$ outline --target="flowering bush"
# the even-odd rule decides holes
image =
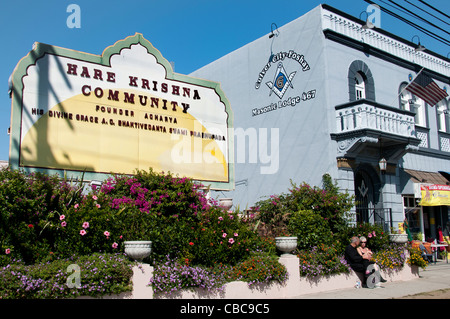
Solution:
[[[172,294],[184,289],[200,288],[213,292],[222,290],[225,283],[237,280],[247,282],[249,286],[260,283],[266,283],[271,281],[284,282],[287,278],[287,272],[284,266],[279,263],[276,257],[264,253],[261,252],[257,253],[253,253],[246,259],[233,266],[221,263],[217,263],[213,266],[208,267],[204,266],[190,266],[187,260],[171,259],[167,256],[166,262],[155,265],[154,274],[150,281],[156,295],[157,294]]]
[[[312,210],[317,213],[327,221],[332,232],[336,233],[341,231],[347,227],[347,214],[353,206],[353,197],[346,192],[340,192],[337,186],[328,181],[325,174],[323,177],[325,188],[313,187],[305,183],[298,186],[291,182],[291,188],[287,197],[287,206],[291,211]]]
[[[26,299],[73,298],[81,296],[90,296],[94,297],[106,294],[116,294],[127,291],[131,291],[132,264],[124,255],[118,254],[93,254],[95,255],[76,258],[61,259],[27,266],[23,262],[15,260],[0,269],[0,284],[1,298],[6,299]],[[74,287],[70,288],[67,284],[69,277],[73,272],[67,267],[74,264],[80,267],[80,287]]]
[[[379,265],[382,270],[393,271],[399,270],[403,268],[405,261],[406,261],[405,248],[402,244],[391,243],[389,247],[379,251],[375,252],[373,256],[373,260]]]
[[[156,264],[154,269],[153,276],[150,280],[149,284],[151,284],[155,294],[164,293],[171,294],[179,291],[183,289],[202,288],[211,291],[219,289],[224,284],[224,272],[220,271],[216,274],[212,269],[199,266],[189,266],[188,264],[184,264],[177,259],[171,259],[168,255],[165,262]]]
[[[344,249],[347,244],[349,244],[350,238],[354,236],[360,237],[364,236],[367,240],[367,247],[374,252],[386,249],[389,249],[390,244],[389,241],[389,236],[385,233],[380,225],[375,225],[367,223],[359,223],[359,224],[347,227],[347,229],[339,234],[340,242],[342,246],[341,249]]]
[[[368,240],[368,247],[376,253],[376,260],[383,269],[400,268],[405,261],[401,249],[387,248],[388,239],[380,227],[368,224],[346,227],[346,213],[352,205],[352,198],[347,194],[339,194],[335,185],[328,182],[323,189],[303,184],[299,186],[293,184],[288,194],[274,195],[258,204],[247,218],[240,218],[238,212],[224,211],[214,200],[208,199],[191,179],[175,177],[170,174],[158,174],[152,171],[139,171],[133,176],[113,175],[98,188],[84,189],[82,181],[75,183],[38,173],[26,175],[22,171],[0,170],[0,264],[3,268],[0,289],[10,296],[20,298],[58,298],[63,296],[121,292],[129,288],[129,275],[128,262],[122,258],[110,264],[98,256],[116,256],[122,252],[124,240],[152,240],[152,264],[155,268],[152,284],[157,292],[171,292],[191,287],[215,289],[230,281],[241,280],[251,284],[272,281],[284,281],[287,275],[284,267],[278,263],[273,236],[293,234],[298,237],[298,256],[300,260],[300,275],[310,277],[349,271],[342,256],[344,247],[352,236],[365,236]],[[75,291],[64,288],[68,274],[64,272],[68,262],[73,263],[76,258],[76,264],[82,264],[82,289]],[[99,267],[108,268],[107,273],[98,272]],[[98,261],[89,260],[89,255],[95,255]],[[407,262],[418,263],[414,256]],[[16,259],[24,260],[20,263],[12,263]],[[114,276],[119,280],[116,286]]]
[[[273,281],[281,283],[285,281],[288,277],[288,275],[285,267],[279,263],[277,258],[271,255],[259,252],[260,253],[254,253],[244,260],[233,267],[231,277],[234,280],[238,280],[246,282],[251,286],[254,284],[262,283],[266,283],[270,281]]]
[[[256,214],[255,225],[261,235],[275,237],[275,236],[298,235],[302,234],[299,238],[299,248],[301,249],[322,243],[330,243],[333,239],[333,235],[346,229],[347,225],[347,214],[353,206],[353,197],[346,193],[339,192],[338,188],[324,177],[324,188],[312,187],[305,183],[298,186],[292,182],[288,194],[272,195],[267,199],[258,201],[252,209],[252,213]],[[309,239],[303,240],[305,234],[310,234]],[[301,221],[303,217],[307,217],[308,221],[304,223]],[[313,228],[318,225],[318,229]],[[312,228],[314,233],[310,233]],[[294,218],[293,222],[289,221]]]
[[[406,262],[410,265],[413,266],[417,266],[423,269],[427,268],[428,262],[423,259],[422,254],[420,248],[416,247],[413,247],[409,246],[408,249],[410,255]]]
[[[55,240],[54,247],[54,252],[65,259],[69,254],[88,255],[94,252],[107,252],[112,253],[117,251],[118,246],[121,241],[121,224],[119,221],[121,216],[116,215],[102,194],[95,194],[89,192],[68,208],[63,215],[57,217],[59,224],[54,227]]]
[[[303,276],[311,278],[322,275],[328,275],[342,273],[349,273],[350,268],[345,259],[334,246],[329,246],[322,244],[318,245],[309,250],[300,250],[296,253],[300,261],[300,276]]]
[[[319,244],[317,243],[328,245],[332,244],[332,233],[329,225],[323,217],[311,210],[306,210],[302,211],[294,212],[291,216],[288,223],[288,229],[293,236],[297,236],[297,245],[298,249],[308,249]]]
[[[249,256],[250,252],[257,247],[259,241],[257,235],[249,229],[247,225],[241,222],[237,214],[232,212],[227,212],[220,208],[212,208],[206,213],[202,213],[199,217],[199,221],[197,226],[192,232],[192,236],[185,250],[183,257],[190,259],[192,263],[208,266],[212,266],[216,263],[224,263],[233,265]]]
[[[133,215],[139,215],[140,220],[135,217],[122,223],[129,227],[122,230],[123,238],[127,240],[131,239],[148,239],[152,240],[153,255],[156,260],[163,260],[168,253],[174,258],[189,259],[191,264],[200,264],[210,266],[215,262],[226,262],[232,264],[245,257],[255,243],[256,235],[248,229],[245,224],[240,223],[237,215],[227,212],[220,208],[214,200],[208,200],[199,188],[201,185],[194,184],[192,180],[185,178],[175,178],[170,175],[156,174],[151,172],[139,172],[132,178],[122,177],[109,184],[107,194],[111,199],[113,209],[117,211],[125,209],[128,216],[128,211],[133,211]],[[140,223],[133,223],[138,219]]]
[[[154,279],[160,281],[165,291],[193,286],[211,288],[232,280],[243,280],[251,284],[274,280],[279,281],[286,279],[286,272],[275,256],[275,247],[272,237],[259,237],[254,230],[254,220],[240,219],[237,212],[225,211],[213,200],[207,200],[204,194],[192,180],[152,172],[139,171],[133,176],[114,175],[104,182],[100,188],[84,189],[82,182],[72,183],[54,176],[50,177],[39,173],[28,175],[19,171],[3,170],[0,174],[0,243],[2,250],[0,257],[0,265],[5,266],[3,275],[11,285],[5,288],[9,296],[17,296],[11,292],[15,288],[20,298],[58,297],[70,294],[111,293],[116,288],[105,288],[102,283],[111,282],[110,277],[95,277],[100,266],[92,268],[89,283],[98,283],[95,287],[86,285],[80,290],[68,292],[63,286],[68,274],[62,272],[68,261],[99,253],[116,254],[122,251],[124,240],[147,239],[152,240],[153,260],[156,270]],[[279,206],[282,213],[287,206],[285,195],[273,198],[267,208]],[[327,221],[311,210],[309,214],[328,230]],[[268,224],[278,223],[287,230],[284,217],[280,220],[269,219]],[[24,261],[19,265],[13,265],[11,261],[18,258]],[[176,268],[164,260],[177,260]],[[295,213],[292,224],[301,222]],[[311,223],[310,232],[316,229],[318,224]],[[48,288],[53,277],[53,283],[59,287]],[[84,270],[89,269],[91,262],[86,263]],[[260,248],[264,253],[251,253]],[[83,259],[77,259],[77,263],[84,263]],[[36,277],[34,271],[41,273]],[[13,277],[20,272],[20,277]]]
[[[286,207],[286,196],[282,194],[280,195],[271,195],[269,199],[258,201],[252,209],[252,214],[255,218],[250,221],[253,221],[255,229],[257,229],[260,236],[274,238],[278,236],[285,236],[289,235],[287,229],[287,223],[292,212]]]
[[[79,188],[65,180],[60,181],[57,176],[49,176],[39,173],[33,173],[28,175],[21,171],[5,168],[0,171],[0,244],[1,252],[5,252],[9,256],[0,258],[0,266],[4,258],[6,263],[12,258],[20,259],[27,263],[32,263],[45,257],[54,250],[55,234],[55,229],[61,223],[59,219],[67,207],[71,205],[76,197],[80,194]]]
[[[6,207],[12,207],[16,201],[17,194],[11,188],[18,183],[22,192],[29,187],[33,193],[28,193],[19,207],[25,212],[3,209],[2,218],[5,222],[0,225],[0,232],[5,235],[0,238],[3,251],[0,258],[6,263],[12,258],[21,258],[27,263],[37,262],[55,256],[66,258],[73,254],[82,256],[98,252],[114,253],[120,251],[124,240],[152,240],[152,255],[155,261],[163,260],[168,253],[174,258],[188,259],[191,264],[210,266],[217,262],[233,264],[248,257],[250,251],[256,248],[260,239],[249,227],[247,223],[240,222],[237,214],[225,211],[213,200],[207,200],[204,194],[191,179],[174,177],[169,174],[158,174],[151,171],[139,171],[133,176],[114,175],[103,183],[100,188],[94,187],[83,191],[80,185],[71,186],[55,177],[49,178],[42,174],[27,175],[23,173],[6,171],[0,186],[0,192],[8,190],[12,195],[0,196]],[[37,194],[50,198],[48,202],[42,200]],[[37,195],[39,200],[29,200]],[[25,210],[26,205],[32,207]]]

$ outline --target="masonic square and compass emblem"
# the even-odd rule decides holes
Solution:
[[[272,82],[266,82],[266,84],[270,89],[269,97],[272,93],[274,93],[281,99],[289,87],[293,88],[292,81],[296,73],[296,71],[293,72],[288,75],[284,67],[282,62],[279,62]]]

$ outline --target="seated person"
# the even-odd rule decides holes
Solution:
[[[361,256],[358,252],[357,248],[358,248],[360,244],[360,239],[355,236],[350,239],[351,240],[350,244],[346,247],[345,252],[345,258],[352,269],[356,272],[360,272],[366,275],[368,275],[369,274],[367,270],[368,265],[370,264],[369,259],[370,258],[368,255],[364,256]]]
[[[433,257],[432,254],[429,254],[426,249],[424,245],[422,244],[420,244],[419,247],[422,253],[421,254],[422,258],[426,261],[428,262],[432,262]]]
[[[357,236],[351,237],[351,243],[346,247],[345,252],[345,257],[351,268],[356,272],[364,273],[363,286],[367,287],[366,282],[371,273],[368,269],[369,265],[374,264],[374,262],[370,261],[371,257],[371,254],[360,255],[357,249],[360,244],[360,240]],[[381,283],[386,281],[380,276]]]
[[[366,254],[370,257],[369,260],[372,259],[372,255],[373,255],[372,251],[367,247],[367,239],[363,236],[361,237],[360,238],[360,246],[357,247],[357,249],[358,253],[362,256]]]
[[[363,236],[361,237],[360,238],[360,246],[357,247],[357,249],[358,253],[362,256],[368,256],[369,258],[368,260],[374,265],[374,269],[380,271],[380,268],[375,262],[371,261],[373,256],[373,252],[367,247],[367,239]],[[386,282],[386,281],[380,274],[380,282]]]

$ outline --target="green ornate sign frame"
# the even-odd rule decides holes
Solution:
[[[147,49],[148,53],[152,55],[156,58],[158,64],[162,65],[166,71],[166,79],[195,85],[213,89],[220,98],[220,100],[225,106],[225,111],[228,116],[227,121],[228,133],[228,182],[198,181],[205,185],[217,190],[233,190],[235,182],[234,157],[234,134],[232,134],[233,122],[233,113],[229,102],[221,88],[219,83],[207,80],[200,79],[180,74],[174,72],[171,65],[154,46],[139,33],[119,41],[105,49],[101,55],[96,55],[41,43],[34,43],[33,48],[26,56],[19,61],[12,74],[10,80],[10,92],[12,101],[11,110],[10,144],[9,155],[9,164],[12,169],[22,169],[27,172],[39,171],[52,175],[56,174],[70,178],[79,178],[83,175],[85,181],[91,181],[95,180],[102,181],[112,174],[66,170],[48,168],[30,167],[24,167],[20,165],[20,148],[22,117],[22,106],[24,85],[23,79],[27,74],[29,67],[36,64],[38,60],[48,54],[54,55],[97,64],[104,66],[110,66],[110,60],[113,55],[120,54],[121,49],[128,48],[135,44],[140,44]]]

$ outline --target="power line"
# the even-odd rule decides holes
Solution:
[[[450,41],[418,25],[399,15],[387,9],[372,1],[368,0],[363,0],[366,2],[373,5],[374,4],[378,6],[384,12],[392,16],[422,32],[427,35],[444,44],[450,46]]]
[[[417,19],[421,20],[426,23],[450,35],[450,33],[436,25],[425,19],[419,16],[413,12],[405,8],[394,1],[392,0],[387,0],[390,2],[407,12],[411,14],[412,16],[417,18]]]
[[[450,23],[447,22],[436,16],[420,7],[414,4],[407,0],[405,0],[405,2],[426,13],[435,18],[448,25],[450,25]]]
[[[441,11],[430,5],[424,1],[422,0],[418,0],[422,3],[429,7],[437,12],[438,12],[443,15],[447,17],[448,18],[450,18],[450,16],[446,14]]]
[[[405,18],[381,6],[369,0],[363,0],[366,2],[371,4],[375,4],[379,6],[381,10],[388,14],[413,27],[418,30],[435,39],[447,45],[450,45],[450,41],[436,34],[431,31],[424,28],[424,27],[420,26]],[[379,0],[389,6],[394,7],[394,6],[381,0]],[[405,13],[409,15],[411,14],[407,13]],[[396,8],[397,10],[402,11],[400,10]]]
[[[394,2],[390,0],[389,1],[394,3],[398,6],[401,7],[400,9],[391,4],[384,1],[385,0],[379,0],[383,3],[401,12],[405,13],[405,14],[418,19],[423,20],[428,23],[428,21],[425,21],[423,18],[419,17],[412,12],[402,7]],[[383,10],[398,19],[402,20],[402,21],[407,23],[425,33],[424,30],[428,32],[433,33],[432,32],[418,25],[413,23],[412,21],[406,20],[406,18],[404,18],[398,15],[396,15],[392,12],[387,10],[388,9],[380,8]]]

